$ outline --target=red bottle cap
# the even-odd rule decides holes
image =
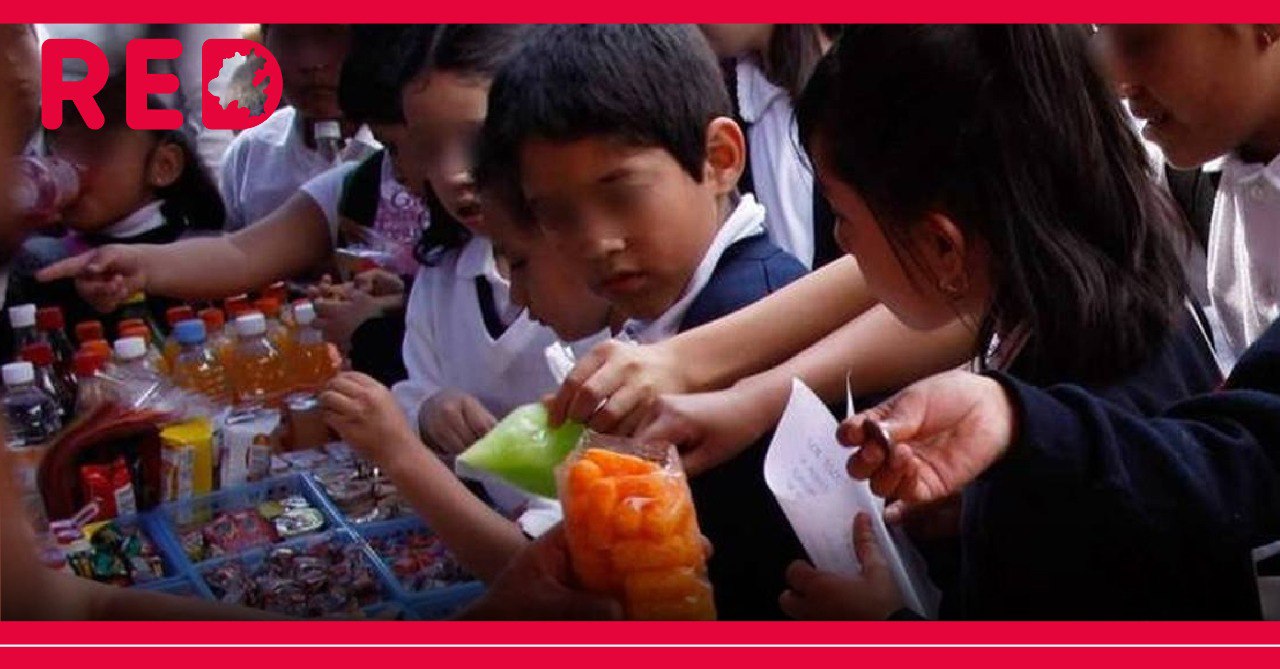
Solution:
[[[272,297],[263,297],[256,301],[255,305],[257,309],[269,318],[278,318],[280,311],[280,302],[276,299]]]
[[[104,339],[86,340],[81,346],[81,351],[88,351],[99,354],[106,359],[110,359],[112,352],[110,344]]]
[[[149,341],[150,337],[149,329],[144,325],[130,325],[120,329],[119,334],[119,338],[138,337],[144,339],[144,341]]]
[[[85,378],[92,377],[101,369],[107,358],[99,352],[90,350],[82,350],[75,355],[74,362],[76,376],[80,378]]]
[[[65,326],[65,322],[62,310],[58,307],[53,306],[41,308],[37,312],[37,325],[40,330],[45,331],[62,330]]]
[[[193,310],[190,306],[183,305],[170,308],[166,311],[166,320],[170,328],[174,327],[177,323],[186,320],[190,320],[195,318],[195,314]]]
[[[138,318],[122,319],[117,325],[117,333],[120,338],[124,336],[124,331],[129,328],[141,327],[145,329],[147,327],[144,320]]]
[[[266,298],[272,298],[276,300],[278,304],[283,304],[287,302],[288,293],[286,285],[283,281],[272,284],[261,291],[261,297]]]
[[[50,365],[54,362],[54,357],[52,348],[47,342],[37,342],[25,346],[22,350],[22,359],[38,367]]]
[[[103,339],[105,334],[101,321],[95,320],[83,321],[77,324],[75,331],[77,341],[82,343],[94,340]]]
[[[207,333],[211,336],[215,332],[224,328],[226,321],[226,317],[222,310],[215,307],[210,307],[200,311],[199,316],[205,323]]]

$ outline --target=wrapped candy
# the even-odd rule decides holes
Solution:
[[[272,549],[256,566],[236,559],[213,567],[205,575],[205,580],[215,598],[220,601],[295,617],[357,616],[360,608],[379,602],[382,596],[381,587],[364,551],[356,544],[328,540],[302,550],[283,547]]]
[[[706,570],[706,558],[688,484],[674,448],[649,445],[629,440],[613,439],[590,433],[559,469],[561,497],[572,566],[581,586],[622,601],[629,620],[712,620],[716,617],[713,594]]]
[[[418,528],[408,532],[383,538],[370,538],[368,542],[372,549],[388,566],[404,589],[413,592],[459,584],[475,579],[459,565],[440,539],[425,528]]]

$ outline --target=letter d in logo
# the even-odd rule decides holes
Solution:
[[[207,39],[202,46],[202,122],[208,129],[225,130],[243,130],[260,124],[278,108],[282,93],[282,74],[277,60],[265,47],[253,41],[241,39]]]

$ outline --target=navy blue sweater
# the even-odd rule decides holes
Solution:
[[[1004,374],[994,375],[1008,391],[1016,408],[1019,438],[1004,457],[964,493],[964,568],[960,586],[961,614],[969,618],[1176,619],[1256,618],[1260,613],[1248,550],[1280,536],[1280,327],[1275,324],[1242,358],[1223,390],[1180,401],[1153,419],[1072,385],[1039,389]]]

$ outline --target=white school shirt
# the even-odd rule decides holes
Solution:
[[[399,274],[414,274],[419,268],[413,254],[417,240],[429,224],[429,214],[424,203],[395,179],[395,171],[389,153],[384,153],[381,160],[379,198],[372,229],[396,246],[396,257],[389,269]],[[304,183],[299,189],[314,201],[324,214],[329,229],[331,242],[336,245],[341,218],[339,210],[348,176],[360,166],[361,161],[348,161],[329,169]]]
[[[508,282],[498,273],[489,240],[476,236],[461,249],[446,255],[434,265],[420,268],[408,299],[403,356],[409,379],[394,385],[393,393],[416,430],[422,403],[444,389],[455,388],[475,397],[499,420],[520,405],[537,401],[558,387],[546,361],[544,350],[558,339],[552,330],[531,320],[526,311],[511,305]],[[500,509],[508,513],[523,509],[519,522],[524,530],[535,536],[555,524],[560,516],[557,502],[531,496],[487,478],[484,486]],[[498,313],[508,327],[495,341],[485,326],[475,282],[480,276],[489,282]],[[602,336],[571,345],[581,356]]]
[[[768,80],[754,59],[740,59],[736,65],[738,108],[740,116],[750,126],[747,130],[749,154],[754,192],[758,201],[769,213],[766,229],[770,240],[777,246],[790,253],[808,268],[812,267],[815,249],[813,212],[814,196],[813,172],[800,146],[792,103],[786,91]]]
[[[707,285],[725,251],[737,241],[763,233],[766,211],[749,193],[740,197],[735,207],[718,231],[678,300],[655,320],[630,319],[623,326],[623,332],[634,341],[644,344],[654,343],[668,339],[677,334],[686,313],[693,302]]]
[[[1244,162],[1232,154],[1223,161],[1221,183],[1216,194],[1210,227],[1207,272],[1211,311],[1209,319],[1213,328],[1219,363],[1226,374],[1244,352],[1280,314],[1280,155],[1267,164]]]
[[[296,110],[290,105],[279,109],[260,125],[241,132],[226,150],[220,172],[220,188],[227,211],[226,231],[230,232],[243,228],[265,217],[280,206],[311,178],[333,167],[320,153],[305,146],[305,130],[298,125]],[[339,157],[343,161],[356,161],[382,148],[367,127],[362,126],[350,140]]]

